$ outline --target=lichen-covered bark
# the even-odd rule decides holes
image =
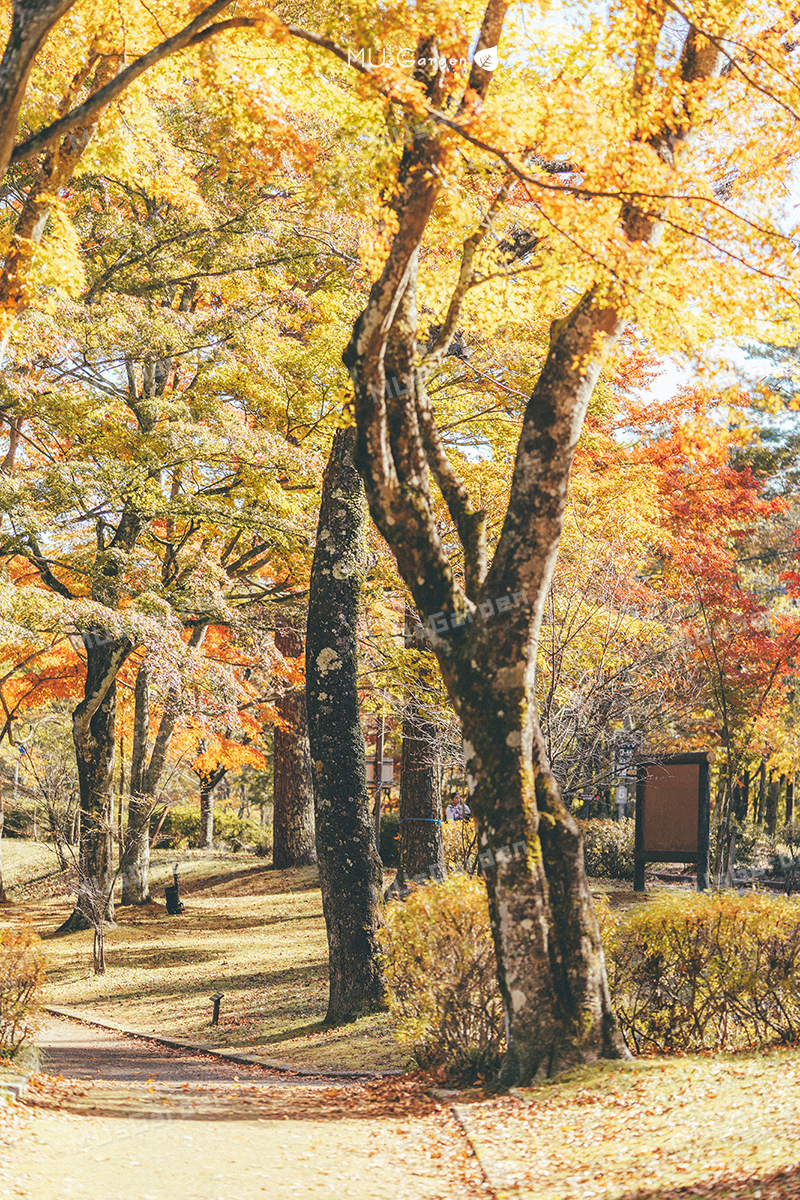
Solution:
[[[276,706],[280,720],[275,724],[274,741],[273,829],[273,866],[283,868],[313,864],[316,860],[313,787],[306,707],[305,688],[299,687],[287,691],[279,699]],[[284,657],[299,658],[303,653],[303,639],[300,630],[283,621],[276,629],[275,638],[276,647]]]
[[[481,865],[487,885],[500,984],[507,1018],[508,1048],[501,1077],[508,1083],[527,1082],[600,1057],[619,1057],[625,1053],[616,1033],[597,922],[583,866],[582,844],[577,824],[564,805],[548,763],[535,712],[532,650],[526,647],[526,627],[530,614],[521,610],[489,624],[449,657],[448,683],[462,697],[461,712],[472,811],[477,821]]]
[[[324,478],[316,547],[312,568],[306,646],[306,693],[315,800],[316,837],[321,889],[328,941],[330,991],[326,1021],[335,1025],[385,1007],[385,990],[379,965],[378,935],[382,876],[368,804],[364,738],[360,720],[357,684],[357,626],[364,567],[365,508],[362,485],[352,461],[355,430],[337,430]]]

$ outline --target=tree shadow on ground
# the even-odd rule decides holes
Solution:
[[[251,1047],[282,1043],[291,1041],[300,1037],[323,1033],[330,1033],[332,1026],[326,1025],[321,1018],[320,1020],[304,1025],[290,1027],[273,1034],[258,1035],[254,1037],[250,1043]]]
[[[232,998],[240,992],[246,993],[256,983],[260,990],[268,991],[288,982],[297,986],[304,982],[319,983],[327,980],[327,961],[321,958],[302,966],[291,966],[270,971],[252,971],[231,974],[222,963],[216,975],[200,978],[193,987],[184,981],[181,991],[183,995],[197,994],[205,995],[209,986],[223,985],[227,996]],[[154,947],[151,951],[143,950],[121,955],[123,967],[146,969],[180,966],[193,962],[199,963],[215,959],[215,954],[198,951],[191,955],[177,947],[172,958],[165,956],[163,949]],[[147,997],[154,1000],[163,997],[176,997],[176,984],[168,979],[162,984],[147,984]],[[135,984],[128,988],[115,988],[112,996],[107,997],[116,1004],[126,1000],[142,1000],[142,984]],[[103,1002],[99,998],[93,998],[76,1002],[67,1002],[62,1006],[76,1009]],[[48,977],[51,982],[58,982],[61,974],[67,976],[75,969],[67,965],[61,971],[51,970]],[[310,1002],[301,996],[295,996],[297,1006],[306,1005]],[[60,1008],[63,1003],[48,1002]],[[251,1011],[248,1015],[258,1016]]]
[[[180,884],[182,893],[187,895],[216,888],[216,894],[238,896],[308,892],[319,889],[318,873],[316,867],[308,867],[283,870],[264,865],[244,868],[232,871],[222,871],[214,875],[196,878],[189,876]],[[251,886],[244,892],[239,890],[243,882]],[[254,889],[252,885],[260,883],[261,887]]]
[[[170,1121],[183,1120],[316,1121],[385,1117],[401,1119],[435,1113],[441,1104],[426,1094],[422,1083],[408,1077],[361,1081],[336,1081],[320,1076],[319,1082],[293,1078],[270,1079],[265,1072],[264,1082],[243,1081],[239,1086],[205,1084],[195,1089],[178,1084],[118,1084],[96,1081],[57,1079],[43,1075],[33,1076],[26,1101],[30,1106],[85,1116]]]

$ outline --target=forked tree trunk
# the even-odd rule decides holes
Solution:
[[[120,869],[122,884],[121,905],[142,905],[150,902],[149,875],[151,841],[150,828],[158,791],[179,712],[180,692],[176,685],[168,690],[149,762],[148,757],[150,729],[150,668],[143,663],[137,674],[135,689],[135,706],[128,821]],[[193,629],[188,644],[188,650],[194,650],[201,644],[207,628],[207,622],[199,622]]]
[[[400,874],[404,880],[443,879],[446,873],[441,817],[442,813],[436,745],[436,726],[424,713],[417,695],[408,696],[403,718],[400,781]]]
[[[337,430],[324,478],[316,547],[311,576],[306,653],[308,717],[314,784],[317,849],[323,905],[329,949],[330,992],[326,1023],[338,1024],[386,1007],[385,990],[379,963],[378,937],[382,875],[368,803],[364,738],[360,720],[357,684],[357,623],[363,579],[366,512],[361,482],[353,464],[354,429]]]
[[[418,273],[429,221],[445,184],[451,152],[448,141],[426,127],[422,136],[408,123],[408,139],[391,187],[396,222],[390,245],[343,357],[352,379],[358,435],[356,454],[374,521],[391,548],[417,608],[429,624],[429,638],[463,728],[467,768],[483,858],[508,1031],[503,1081],[520,1084],[578,1063],[627,1053],[615,1032],[598,929],[583,866],[580,834],[560,798],[535,716],[534,670],[543,608],[556,561],[573,458],[587,409],[606,357],[631,316],[623,278],[599,273],[569,313],[552,321],[549,346],[523,418],[503,527],[488,567],[485,521],[451,461],[426,384],[445,358],[464,314],[464,298],[481,277],[476,256],[508,194],[508,180],[497,190],[483,218],[463,243],[460,269],[443,322],[427,350],[422,350],[417,312]],[[648,199],[641,208],[632,192],[619,203],[619,230],[631,247],[637,290],[646,284],[641,264],[660,238],[668,203]],[[493,77],[478,52],[498,46],[509,5],[506,0],[488,0],[466,89],[452,110],[455,120],[471,118],[486,97]],[[720,75],[725,52],[696,28],[689,26],[675,70],[680,89],[693,96]],[[703,105],[691,105],[678,123],[671,114],[644,136],[668,168],[704,117]],[[415,79],[434,108],[446,98],[438,63],[436,34],[430,28],[418,38]],[[458,572],[442,538],[439,502],[430,490],[429,477],[434,477],[457,534],[461,559]],[[655,51],[666,11],[661,9],[643,41]]]
[[[313,864],[316,860],[313,787],[307,721],[305,689],[299,686],[284,693],[276,704],[280,721],[275,723],[274,736],[273,836],[273,866],[283,868]],[[303,653],[303,638],[299,630],[283,621],[275,630],[275,646],[284,657],[299,658]]]
[[[78,864],[79,882],[78,902],[72,914],[57,932],[64,933],[92,927],[91,912],[86,895],[87,886],[96,895],[107,895],[106,920],[114,921],[112,886],[114,872],[112,850],[112,806],[116,704],[116,675],[133,648],[131,641],[90,634],[84,638],[87,655],[87,671],[83,698],[73,712],[73,734],[79,783],[81,834]]]

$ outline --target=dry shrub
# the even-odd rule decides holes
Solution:
[[[38,1011],[45,974],[39,938],[28,926],[0,932],[0,1057],[11,1057],[32,1036],[34,1019]]]
[[[415,889],[405,903],[395,902],[388,906],[382,936],[387,980],[398,1039],[411,1050],[420,1068],[438,1070],[442,1075],[463,1081],[495,1073],[501,1061],[504,1038],[503,1008],[497,984],[495,955],[489,924],[486,888],[481,880],[458,874],[439,884],[432,883]]]
[[[583,837],[585,873],[592,878],[634,879],[634,844],[635,820],[628,818],[616,821],[594,819],[579,823]]]
[[[617,918],[605,906],[599,909],[613,1002],[626,1043],[634,1051],[664,1053],[743,1049],[797,1040],[800,1030],[800,902],[762,895],[725,893],[660,897]]]
[[[443,821],[442,828],[445,859],[448,871],[455,871],[468,870],[474,866],[477,853],[476,844],[476,835],[474,819],[470,819],[455,822]]]

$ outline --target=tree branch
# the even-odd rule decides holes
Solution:
[[[194,48],[218,33],[232,29],[261,27],[265,21],[257,18],[231,18],[204,29],[208,22],[231,4],[233,0],[215,0],[185,28],[139,58],[87,101],[16,146],[9,159],[12,164],[22,162],[41,151],[52,141],[63,136],[76,126],[99,114],[133,82],[152,66],[180,50]]]

